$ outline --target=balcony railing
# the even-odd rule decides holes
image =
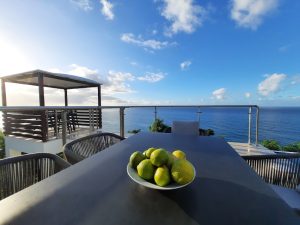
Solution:
[[[158,109],[163,108],[198,108],[198,115],[200,121],[200,110],[204,108],[248,108],[248,143],[251,144],[252,130],[252,118],[255,114],[255,144],[258,145],[259,125],[259,107],[256,105],[165,105],[155,106],[85,106],[51,107],[0,107],[0,111],[3,111],[3,126],[5,135],[9,135],[40,140],[45,142],[54,138],[62,138],[64,143],[66,143],[67,134],[73,133],[77,131],[81,128],[88,128],[92,130],[102,128],[102,110],[107,109],[115,109],[119,110],[120,136],[125,137],[125,110],[131,108],[150,108],[154,109],[154,119],[157,118]]]

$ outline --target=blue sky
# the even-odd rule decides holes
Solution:
[[[127,104],[254,104],[265,106],[298,106],[300,102],[300,2],[284,0],[174,0],[132,0],[128,1],[114,0],[55,0],[47,1],[37,0],[11,1],[0,0],[0,74],[5,75],[35,69],[42,69],[57,72],[68,73],[98,80],[103,83],[103,101],[104,105]],[[38,103],[34,88],[17,85],[8,85],[9,105],[33,105]],[[94,104],[95,90],[74,91],[69,102],[75,104]],[[50,104],[63,104],[63,93],[59,91],[47,90],[46,102]]]

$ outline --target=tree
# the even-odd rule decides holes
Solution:
[[[4,135],[2,131],[0,131],[0,159],[5,157],[5,140],[4,142],[5,138],[4,140]]]
[[[262,143],[263,146],[271,150],[281,150],[281,147],[279,143],[275,140],[263,140]]]
[[[155,120],[149,128],[150,131],[153,132],[157,132],[170,133],[171,131],[171,127],[170,127],[162,122],[164,121],[160,119],[155,119]]]
[[[284,152],[285,151],[294,152],[300,152],[300,142],[295,143],[291,144],[290,144],[283,147]]]

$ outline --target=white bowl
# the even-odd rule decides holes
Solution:
[[[186,186],[193,182],[193,179],[194,181],[196,175],[196,171],[194,167],[193,166],[194,172],[194,176],[191,182],[188,183],[183,185],[180,185],[174,182],[164,187],[159,186],[153,183],[147,181],[140,177],[139,176],[137,173],[136,169],[135,171],[128,163],[127,168],[127,172],[130,178],[135,182],[139,184],[148,188],[156,189],[161,190],[169,190],[178,189]]]

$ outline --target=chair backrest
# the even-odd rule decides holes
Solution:
[[[295,189],[300,183],[300,154],[276,154],[272,155],[264,155],[246,156],[242,156],[246,161],[259,176],[260,176],[268,183],[285,187]]]
[[[32,154],[27,154],[25,155],[7,158],[0,160],[0,200],[13,194],[23,189],[44,179],[70,166],[70,164],[59,157],[55,155],[48,153],[36,153]]]
[[[172,129],[172,133],[177,134],[191,135],[195,135],[199,136],[199,122],[197,121],[173,121]]]
[[[124,138],[115,134],[111,133],[99,133],[91,135],[81,138],[77,139],[68,143],[65,145],[63,150],[68,161],[72,164],[74,164],[99,152],[109,147],[114,144],[119,142],[123,140]]]

